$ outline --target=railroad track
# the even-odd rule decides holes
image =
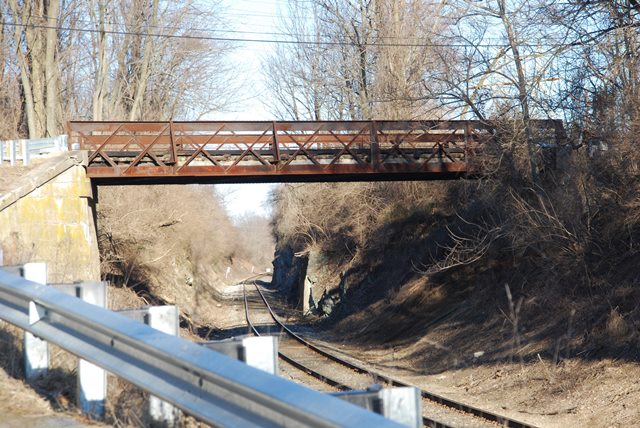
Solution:
[[[260,335],[259,330],[251,319],[250,312],[254,313],[266,309],[270,318],[281,333],[279,343],[279,357],[283,361],[323,384],[337,390],[365,389],[373,383],[382,383],[388,386],[402,387],[415,386],[372,370],[344,359],[312,343],[290,329],[274,312],[264,293],[255,281],[252,281],[258,296],[252,295],[243,287],[245,314],[248,326],[255,335]],[[423,402],[423,425],[427,427],[448,428],[504,426],[514,428],[535,428],[532,425],[438,395],[420,388]],[[337,373],[343,373],[339,379]]]

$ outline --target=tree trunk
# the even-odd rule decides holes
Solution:
[[[34,98],[30,75],[30,70],[28,62],[23,50],[23,28],[16,25],[14,33],[14,41],[17,47],[16,52],[20,69],[20,77],[24,94],[24,116],[26,119],[28,132],[30,138],[35,138],[38,132],[34,102]],[[18,7],[16,0],[9,0],[9,5],[12,13],[16,19],[19,15],[24,23],[26,18],[30,14],[29,5],[25,4],[22,10]]]
[[[36,127],[36,131],[34,135],[30,135],[30,138],[41,138],[45,136],[46,128],[46,106],[45,102],[46,92],[45,88],[46,84],[44,65],[45,55],[44,56],[45,46],[44,35],[42,29],[31,26],[26,26],[24,32],[26,41],[25,52],[30,64],[29,76],[31,81],[33,98],[33,110]],[[43,0],[34,3],[35,7],[31,14],[38,16],[44,16]],[[28,18],[22,22],[27,22],[32,18]],[[24,8],[28,7],[26,1]]]
[[[97,63],[95,80],[95,84],[92,101],[92,114],[93,120],[98,121],[104,120],[105,105],[108,89],[108,78],[107,45],[107,37],[106,32],[109,28],[107,13],[107,8],[108,2],[101,0],[97,1],[98,14],[96,18],[94,14],[94,21],[96,21],[98,27],[98,31],[96,43],[96,51]],[[95,7],[93,3],[91,6],[91,13],[95,14]]]
[[[135,120],[139,119],[145,92],[147,88],[148,80],[150,76],[150,65],[151,59],[154,53],[154,42],[152,37],[147,36],[142,55],[142,63],[139,74],[136,88],[131,109],[129,115],[129,120]],[[159,0],[153,0],[151,23],[150,28],[155,28],[157,23],[157,19]]]
[[[47,21],[45,63],[44,71],[46,82],[46,104],[45,108],[46,114],[46,133],[50,136],[58,135],[59,131],[58,120],[58,113],[60,106],[58,86],[58,80],[59,76],[58,69],[56,62],[57,39],[57,19],[59,12],[59,0],[48,0],[46,11]]]
[[[510,20],[506,13],[505,4],[504,0],[498,2],[499,4],[499,14],[504,26],[507,36],[509,45],[513,53],[514,60],[514,64],[516,68],[517,76],[518,98],[522,112],[525,135],[530,166],[531,180],[535,186],[538,182],[538,175],[535,149],[532,135],[528,95],[527,84],[522,61],[519,51],[518,42]]]

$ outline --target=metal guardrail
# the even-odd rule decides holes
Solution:
[[[251,367],[194,343],[168,335],[117,313],[87,303],[47,286],[34,283],[0,269],[0,318],[111,372],[207,423],[217,426],[309,426],[314,427],[355,426],[398,427],[396,423],[339,399],[307,388]]]
[[[7,158],[12,166],[16,165],[19,159],[25,165],[29,164],[31,158],[50,153],[68,151],[68,135],[60,135],[55,137],[36,139],[24,139],[0,141],[0,167]]]

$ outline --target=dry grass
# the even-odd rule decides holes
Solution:
[[[131,288],[149,304],[158,303],[176,304],[187,318],[199,324],[211,324],[215,321],[209,310],[217,302],[222,286],[250,275],[252,270],[264,270],[270,265],[267,261],[272,253],[267,225],[247,218],[242,231],[230,221],[211,186],[131,186],[100,189],[98,212],[99,243],[103,275],[116,285]]]
[[[528,174],[528,160],[515,128],[492,147],[491,176],[481,180],[444,183],[399,183],[327,184],[283,187],[277,198],[276,227],[279,248],[292,247],[299,253],[314,250],[331,265],[325,272],[340,272],[325,284],[326,289],[346,288],[342,308],[334,316],[375,342],[375,334],[391,324],[383,314],[387,310],[394,312],[394,330],[402,338],[402,318],[407,332],[417,322],[430,322],[414,314],[415,304],[437,311],[437,307],[415,301],[423,292],[407,293],[406,284],[416,284],[416,278],[427,274],[427,283],[445,295],[440,305],[451,305],[451,295],[477,304],[465,322],[471,323],[480,308],[502,322],[501,356],[518,361],[537,360],[536,352],[555,363],[577,355],[636,359],[640,318],[640,295],[634,285],[638,275],[640,224],[638,195],[640,191],[640,156],[624,144],[609,143],[610,150],[590,158],[586,150],[575,151],[556,171],[540,160],[540,182],[534,184]],[[363,334],[354,313],[367,310],[362,326],[372,334]],[[481,291],[494,300],[477,300]],[[386,341],[391,335],[384,334],[379,341]]]
[[[20,163],[14,166],[9,166],[9,163],[4,164],[0,164],[0,193],[5,192],[14,188],[16,182],[19,178],[23,176],[35,166],[37,162],[34,165],[33,161],[32,164],[28,166],[24,166]]]
[[[49,403],[43,409],[50,413],[52,409],[58,412],[68,412],[76,410],[76,376],[77,358],[55,346],[49,344],[49,352],[50,366],[47,374],[34,380],[30,385],[31,391],[25,384],[21,395],[16,397],[15,401],[20,408],[20,398],[32,400],[37,405],[45,400]],[[0,326],[0,367],[6,375],[19,380],[24,379],[23,339],[24,334],[22,330],[9,324],[2,322]],[[30,415],[38,413],[27,410],[22,413],[17,413],[12,410],[13,415]],[[38,393],[40,397],[34,399]]]
[[[3,386],[0,390],[0,412],[3,416],[3,422],[10,423],[6,419],[12,416],[24,416],[35,417],[49,415],[53,413],[51,407],[48,402],[40,397],[27,385],[21,380],[15,378],[9,375],[4,371],[0,369],[0,382]]]
[[[22,339],[23,335],[22,330],[14,326],[3,321],[0,321],[0,348],[3,352],[0,352],[0,365],[5,372],[11,377],[20,378],[24,378],[23,360],[22,356],[23,350],[23,344]]]
[[[375,238],[383,226],[408,219],[419,210],[429,214],[446,195],[446,186],[437,182],[409,182],[405,183],[332,183],[283,186],[275,196],[276,212],[274,221],[276,236],[280,242],[286,242],[303,252],[314,245],[326,253],[344,254],[344,257],[353,256],[354,252],[367,246],[379,244]]]
[[[624,318],[619,312],[617,308],[614,308],[607,319],[606,324],[606,332],[609,338],[614,341],[619,341],[624,340],[628,336],[632,329],[628,322]]]

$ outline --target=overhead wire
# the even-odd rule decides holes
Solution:
[[[258,31],[236,30],[219,28],[199,28],[195,27],[189,28],[185,28],[176,26],[164,25],[158,25],[146,24],[145,27],[161,30],[177,30],[210,33],[222,33],[241,34],[260,35],[283,36],[322,37],[328,37],[328,35],[303,33],[294,33],[270,31]],[[404,40],[423,40],[419,37],[393,36],[377,36],[377,39]],[[120,26],[126,26],[126,23],[113,21],[103,21],[102,24]],[[50,17],[43,15],[32,15],[27,16],[28,19],[50,19]],[[92,23],[97,23],[93,20],[79,18],[81,19],[73,19],[77,22]],[[52,18],[58,21],[62,20],[58,18]],[[9,14],[4,15],[14,17]]]
[[[236,30],[219,28],[184,28],[176,26],[164,25],[158,25],[146,24],[145,27],[157,29],[161,31],[166,30],[190,31],[208,33],[219,33],[242,34],[259,35],[282,36],[293,36],[314,38],[319,37],[324,38],[332,36],[325,34],[293,33],[289,32],[265,31],[258,31]],[[377,35],[375,39],[382,40],[423,40],[423,37],[392,36],[385,35]],[[34,19],[51,19],[51,16],[43,15],[30,14],[25,17],[29,20]],[[127,25],[126,23],[113,21],[104,21],[100,24],[120,26],[121,27]],[[74,18],[74,22],[81,22],[94,24],[97,22],[90,19]],[[53,19],[59,22],[63,19],[55,17]],[[10,13],[4,15],[14,18]],[[436,35],[437,33],[430,31],[430,33]],[[484,39],[489,41],[489,38]],[[243,17],[242,15],[237,15]]]
[[[245,38],[179,34],[172,34],[154,33],[142,31],[109,30],[105,29],[79,28],[74,27],[31,23],[21,23],[2,21],[1,24],[7,26],[29,28],[54,29],[60,31],[68,31],[88,33],[100,33],[116,35],[126,35],[178,39],[204,40],[234,42],[263,43],[282,44],[311,45],[328,45],[351,46],[358,46],[358,44],[352,42],[330,41],[310,41],[278,39],[267,39]],[[395,47],[460,47],[469,46],[462,44],[415,43],[375,43],[367,43],[368,46]],[[484,46],[504,47],[505,43],[499,44],[485,44]]]
[[[0,25],[28,28],[38,28],[87,33],[102,33],[116,35],[125,35],[144,36],[162,38],[202,40],[241,43],[255,43],[301,45],[332,46],[350,46],[359,47],[363,45],[374,47],[423,47],[478,48],[509,48],[510,44],[504,41],[496,42],[485,42],[489,40],[502,40],[498,38],[483,38],[483,42],[474,43],[414,42],[382,42],[376,41],[359,44],[348,41],[324,40],[317,40],[333,36],[325,34],[307,34],[267,31],[255,31],[207,28],[183,28],[175,26],[145,25],[146,28],[154,28],[162,31],[158,33],[143,31],[137,31],[89,28],[82,28],[60,25],[51,25],[35,23],[21,23],[4,20]],[[179,31],[189,31],[199,33],[222,33],[256,35],[301,37],[315,38],[316,40],[297,40],[268,38],[250,38],[179,34],[167,34],[162,32],[166,30]],[[519,43],[518,46],[532,48],[563,48],[577,46],[585,46],[595,44],[582,41],[574,41],[570,42],[535,42]],[[376,40],[424,40],[420,37],[388,36],[382,36],[376,36]],[[26,19],[52,19],[45,15],[28,15]],[[109,21],[103,24],[119,26],[125,26],[125,23]],[[96,23],[95,21],[87,19],[76,19],[80,22]],[[236,16],[244,17],[249,16],[250,12]],[[9,12],[5,17],[17,18]],[[283,17],[264,14],[272,18],[281,18]],[[217,13],[225,14],[224,10]],[[56,17],[55,21],[62,21]]]
[[[84,33],[122,35],[141,36],[173,39],[202,40],[243,43],[255,43],[301,45],[330,46],[346,46],[359,47],[363,45],[374,47],[449,47],[453,48],[480,47],[508,48],[510,46],[507,42],[497,43],[478,43],[473,45],[461,43],[436,43],[432,42],[424,43],[385,43],[375,42],[359,44],[353,42],[341,41],[290,40],[284,39],[266,39],[212,36],[180,34],[172,34],[154,33],[143,31],[109,30],[105,29],[79,28],[67,26],[30,23],[22,23],[2,21],[0,25],[16,27],[29,28],[54,29],[60,31],[68,31]],[[532,43],[523,43],[518,45],[522,47],[546,47],[555,48],[582,45],[585,43],[578,43],[575,42],[566,44]]]

